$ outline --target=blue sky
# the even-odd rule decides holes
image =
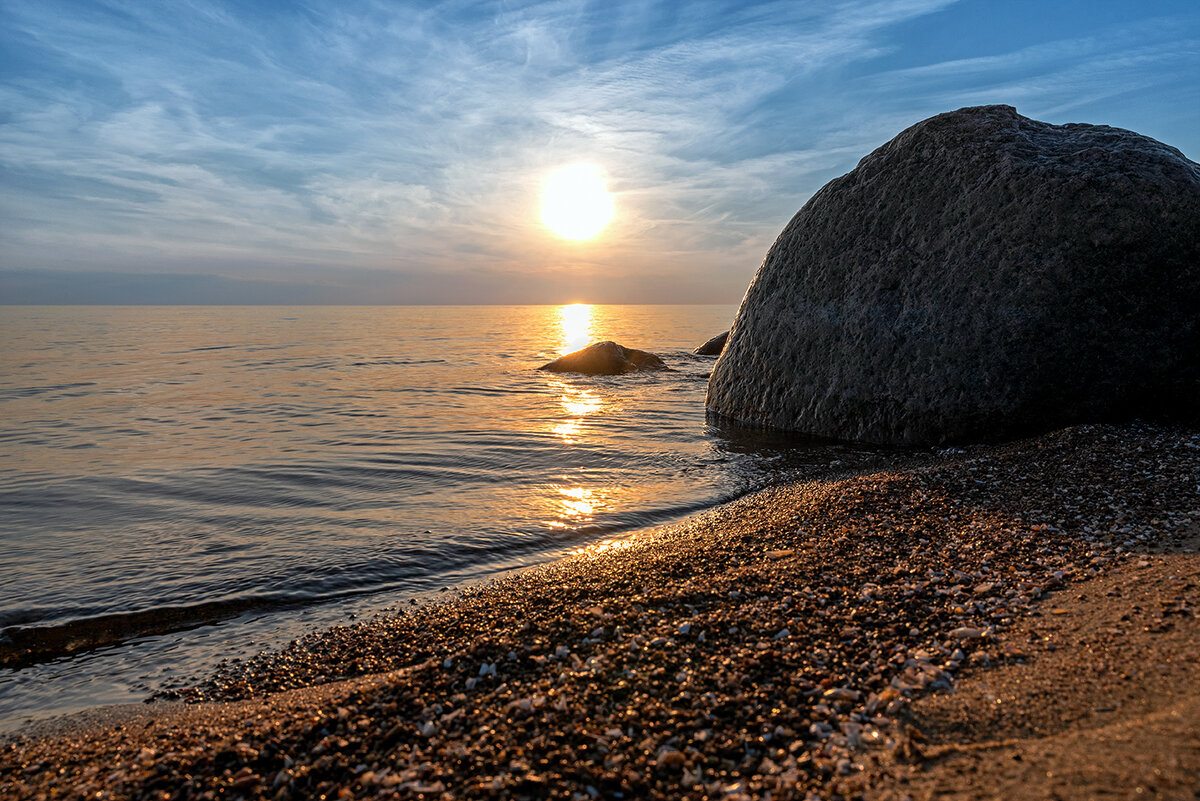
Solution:
[[[219,303],[737,302],[775,235],[813,192],[905,127],[932,114],[968,105],[1008,102],[1025,115],[1052,122],[1094,122],[1134,129],[1200,158],[1200,2],[1184,1],[873,0],[765,2],[295,2],[63,2],[0,2],[0,302]],[[548,170],[583,160],[605,172],[618,212],[606,232],[592,242],[572,243],[551,237],[538,218],[538,191]]]

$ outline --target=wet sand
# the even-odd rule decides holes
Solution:
[[[1200,593],[1200,433],[1155,428],[1084,426],[1005,446],[944,453],[934,464],[766,490],[684,522],[497,582],[401,616],[314,635],[277,654],[230,666],[177,702],[107,710],[30,729],[0,746],[0,797],[225,798],[393,797],[648,798],[1195,798],[1200,770],[1200,687],[1197,683]]]

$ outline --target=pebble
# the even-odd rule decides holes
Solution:
[[[972,627],[964,626],[955,629],[950,632],[950,636],[959,640],[969,640],[982,638],[986,633],[984,629]]]
[[[874,749],[914,749],[903,729],[906,706],[917,696],[951,689],[955,663],[985,666],[1021,657],[1002,636],[1010,622],[1042,609],[1064,587],[1193,527],[1200,452],[1184,434],[1142,426],[1081,426],[1012,445],[970,450],[945,462],[932,453],[901,469],[773,488],[637,540],[619,551],[569,559],[395,615],[311,635],[276,653],[225,665],[203,684],[166,694],[194,702],[267,697],[260,711],[221,723],[129,731],[68,745],[18,739],[0,748],[0,798],[33,798],[66,788],[79,797],[153,798],[194,778],[213,797],[278,798],[388,796],[442,798],[546,797],[631,799],[828,797],[861,773],[862,759]],[[329,699],[289,706],[271,692],[375,674],[380,677],[333,687]]]

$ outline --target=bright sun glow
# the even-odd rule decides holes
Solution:
[[[592,307],[587,304],[571,304],[560,307],[562,342],[561,353],[567,354],[585,347],[590,343]]]
[[[554,170],[545,180],[541,197],[542,203],[541,212],[543,221],[554,233],[563,238],[573,240],[584,240],[592,238],[601,232],[613,217],[614,204],[601,173],[595,166],[588,164],[575,164]]]

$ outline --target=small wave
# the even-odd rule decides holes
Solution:
[[[19,398],[30,397],[57,392],[66,392],[72,390],[96,386],[96,382],[78,382],[71,383],[26,387],[18,387],[7,390],[0,391],[0,400],[11,400]]]
[[[441,543],[429,542],[416,547],[402,547],[390,554],[373,554],[369,565],[360,563],[308,564],[304,588],[279,589],[273,592],[181,605],[169,605],[139,611],[99,613],[58,623],[32,624],[40,615],[29,609],[25,615],[8,617],[9,626],[0,631],[0,668],[17,670],[94,650],[122,645],[132,640],[216,625],[248,613],[262,613],[310,607],[356,596],[385,594],[411,588],[414,572],[423,576],[446,574],[470,565],[481,567],[501,558],[518,562],[562,546],[666,522],[713,505],[712,499],[696,503],[663,505],[617,513],[609,519],[569,527],[549,535],[517,538],[498,536],[495,531],[476,539],[464,536],[449,550]]]
[[[212,625],[250,611],[268,611],[304,605],[308,600],[264,597],[246,597],[184,606],[166,607],[134,612],[109,614],[47,626],[11,627],[0,632],[0,667],[15,670],[82,652],[119,644],[137,638],[193,629],[201,626]]]
[[[541,387],[490,387],[478,385],[474,386],[458,386],[448,387],[445,392],[452,395],[472,395],[495,396],[524,395],[543,395],[547,392]]]
[[[377,360],[352,362],[351,366],[359,367],[364,366],[402,366],[432,364],[447,363],[447,359],[415,359],[411,360],[395,359],[381,359]]]

